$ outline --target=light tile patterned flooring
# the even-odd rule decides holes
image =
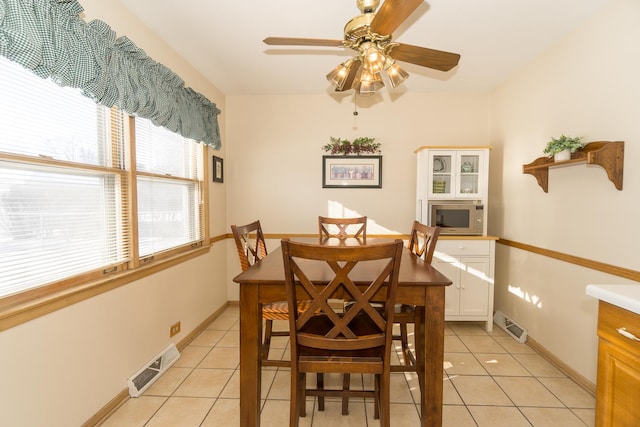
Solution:
[[[447,323],[445,333],[445,357],[443,426],[516,427],[522,426],[549,427],[594,426],[595,398],[525,344],[520,344],[497,327],[489,334],[482,323],[465,322]],[[148,427],[202,427],[239,425],[239,307],[229,307],[181,352],[181,358],[140,397],[129,399],[102,423],[103,427],[143,426]],[[378,426],[379,422],[373,419],[373,405],[370,400],[350,399],[349,416],[342,416],[340,402],[336,399],[327,401],[325,411],[317,411],[313,400],[309,397],[306,417],[300,419],[300,426]],[[262,382],[263,403],[261,421],[263,427],[280,427],[288,425],[289,397],[289,368],[264,368]],[[392,426],[419,426],[419,409],[415,403],[420,395],[415,374],[393,373],[392,378]],[[288,360],[287,338],[276,338],[272,341],[271,358],[275,353]],[[352,377],[352,387],[362,387],[363,378]],[[340,384],[340,378],[325,378],[326,385]]]

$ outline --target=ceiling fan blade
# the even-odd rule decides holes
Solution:
[[[405,19],[411,15],[418,6],[424,2],[423,0],[386,0],[377,12],[371,23],[370,28],[372,32],[382,35],[390,35],[403,23]]]
[[[351,89],[356,76],[361,66],[361,60],[355,58],[351,66],[349,74],[341,90],[337,89],[336,88],[336,92],[343,92]]]
[[[344,47],[344,44],[342,40],[320,39],[299,38],[277,37],[268,37],[263,40],[263,42],[268,45],[288,45],[311,46],[338,47]]]
[[[457,65],[460,58],[459,54],[442,51],[421,47],[404,44],[399,44],[391,50],[390,55],[393,59],[418,65],[442,71],[448,71]]]

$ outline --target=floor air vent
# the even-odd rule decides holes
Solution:
[[[128,379],[128,383],[129,393],[131,397],[138,397],[163,373],[172,365],[177,361],[180,355],[175,345],[171,344],[162,352],[150,361],[141,369]]]
[[[511,336],[519,342],[524,343],[527,337],[527,330],[512,320],[508,318],[500,311],[496,311],[493,319],[494,323],[507,332]]]

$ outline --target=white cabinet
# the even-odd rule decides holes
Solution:
[[[485,321],[487,331],[492,331],[493,318],[495,239],[491,237],[463,239],[448,239],[442,236],[437,242],[432,264],[435,268],[451,280],[452,284],[445,289],[445,321]]]
[[[485,321],[487,331],[492,331],[493,322],[495,251],[495,237],[487,236],[489,154],[491,146],[424,146],[417,150],[417,195],[416,218],[421,223],[439,225],[441,230],[432,262],[433,266],[453,282],[445,290],[445,320],[450,321]],[[476,220],[481,226],[471,227],[472,223],[477,225]]]

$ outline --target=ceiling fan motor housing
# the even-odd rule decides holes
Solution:
[[[357,0],[357,6],[362,14],[352,19],[345,25],[344,30],[345,40],[354,43],[360,41],[368,34],[370,25],[375,16],[375,12],[381,0]]]
[[[356,17],[352,19],[346,24],[344,28],[344,32],[345,40],[353,43],[357,43],[367,36],[369,32],[369,28],[372,21],[375,16],[375,13],[366,13]]]
[[[374,12],[377,8],[380,2],[379,0],[357,0],[357,6],[360,11],[364,14],[366,13],[370,13]]]

